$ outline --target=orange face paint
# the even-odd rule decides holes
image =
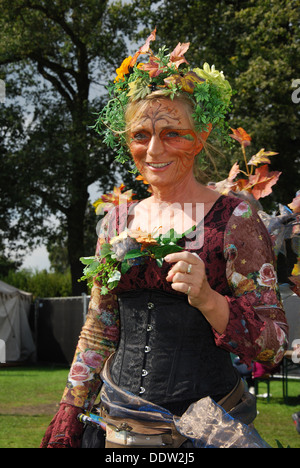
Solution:
[[[150,103],[148,108],[140,114],[132,124],[129,139],[129,147],[137,168],[146,180],[154,186],[156,184],[171,185],[185,179],[193,170],[194,157],[200,152],[203,146],[194,130],[190,127],[191,123],[186,106],[181,102],[163,100],[158,102]]]

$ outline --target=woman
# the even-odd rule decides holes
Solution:
[[[98,253],[104,242],[116,246],[116,236],[124,231],[152,233],[144,241],[153,241],[154,233],[167,236],[171,228],[179,235],[189,232],[177,241],[182,250],[167,254],[160,265],[151,256],[127,269],[116,286],[104,295],[100,279],[95,279],[86,323],[81,334],[60,408],[47,431],[42,443],[42,447],[80,447],[84,427],[77,419],[78,414],[92,408],[103,382],[101,414],[108,423],[106,447],[122,447],[122,443],[110,429],[117,422],[125,427],[136,422],[130,410],[126,417],[111,418],[110,407],[128,396],[144,408],[146,403],[171,415],[181,416],[192,403],[209,396],[228,411],[238,408],[245,392],[231,362],[230,352],[236,354],[249,366],[254,359],[274,366],[280,361],[285,350],[287,327],[277,286],[273,254],[268,234],[254,209],[243,200],[224,196],[197,182],[193,174],[194,159],[201,150],[214,125],[206,124],[207,118],[223,129],[224,113],[218,112],[229,104],[229,87],[223,76],[213,69],[178,71],[180,65],[187,63],[183,55],[189,45],[181,44],[166,58],[155,57],[148,46],[155,37],[155,30],[137,54],[119,69],[115,89],[118,99],[110,101],[105,110],[105,122],[122,122],[122,118],[115,117],[126,102],[126,114],[117,136],[123,138],[138,170],[151,186],[152,196],[129,206],[122,205],[108,213],[103,224],[97,248]],[[143,434],[153,435],[151,446],[166,444],[164,423],[159,434],[150,432],[153,422],[145,417],[138,424],[143,446]],[[171,435],[167,447],[189,446],[190,442],[169,425]],[[86,442],[90,431],[85,431],[84,446],[105,446],[100,432],[94,433],[99,445]],[[138,55],[150,53],[149,64],[135,65]],[[205,117],[199,110],[205,108],[203,94],[214,106],[209,106]],[[127,411],[130,405],[119,406]]]

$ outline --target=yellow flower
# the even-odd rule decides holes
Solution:
[[[116,69],[117,76],[113,82],[124,81],[124,74],[125,76],[128,72],[129,74],[129,69],[132,58],[131,56],[130,56],[125,59],[124,60],[121,65],[118,69]]]

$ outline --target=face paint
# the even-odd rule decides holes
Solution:
[[[134,122],[131,129],[129,145],[133,158],[138,169],[144,177],[149,183],[162,182],[166,183],[169,179],[174,182],[187,175],[187,172],[192,173],[194,157],[203,148],[195,132],[190,127],[190,122],[185,105],[181,102],[163,100],[159,102],[152,102],[146,110]]]
[[[199,141],[194,131],[190,129],[167,128],[160,131],[159,138],[165,152],[181,158],[184,165],[188,164],[188,160],[193,159],[195,155],[199,153],[202,148],[202,144]],[[131,134],[130,149],[135,160],[141,153],[146,150],[149,145],[152,136],[149,132],[143,131]]]

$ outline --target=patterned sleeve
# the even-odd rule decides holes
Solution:
[[[288,328],[279,291],[275,267],[275,260],[272,245],[267,231],[257,212],[246,202],[241,202],[234,210],[227,224],[224,237],[224,253],[226,261],[226,270],[227,280],[233,295],[226,296],[230,309],[230,315],[229,322],[224,334],[220,335],[215,332],[216,344],[239,356],[248,366],[253,361],[259,361],[271,367],[275,366],[280,362],[287,347]]]
[[[105,295],[101,295],[101,284],[96,280],[94,280],[86,321],[82,329],[68,377],[67,385],[64,392],[61,402],[89,410],[91,409],[96,399],[102,384],[100,377],[100,373],[107,357],[116,349],[119,339],[119,316],[118,305],[116,296],[111,293]],[[106,237],[108,228],[106,219],[100,232],[96,249],[96,254],[99,253],[102,244]]]

